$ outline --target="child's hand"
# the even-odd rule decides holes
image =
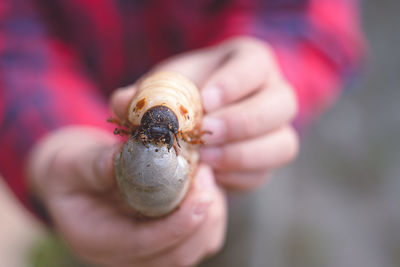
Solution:
[[[226,206],[224,194],[215,184],[213,174],[209,167],[200,165],[189,193],[178,210],[166,217],[157,220],[139,221],[133,217],[131,209],[124,204],[119,195],[113,172],[113,154],[120,148],[113,134],[87,127],[67,127],[54,132],[39,143],[33,151],[30,158],[28,172],[35,193],[45,205],[56,228],[76,253],[89,262],[106,266],[158,266],[162,267],[173,266],[191,266],[206,256],[219,250],[223,244],[226,220]]]
[[[201,150],[201,160],[214,168],[218,182],[226,186],[241,189],[253,188],[261,184],[266,178],[269,171],[287,163],[295,157],[298,147],[297,136],[291,125],[291,121],[297,113],[296,99],[291,87],[282,76],[269,47],[264,43],[255,39],[244,37],[229,40],[216,46],[175,56],[157,66],[154,70],[170,70],[183,74],[194,81],[200,89],[206,114],[203,124],[203,129],[212,131],[213,135],[205,135],[206,146]],[[123,119],[134,90],[119,90],[113,95],[112,106],[116,115]]]

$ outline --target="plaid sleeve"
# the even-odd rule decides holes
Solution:
[[[231,36],[245,34],[260,38],[271,44],[284,75],[295,88],[299,102],[299,117],[296,122],[299,126],[303,126],[333,102],[343,88],[355,75],[359,69],[362,61],[364,50],[364,41],[359,19],[359,0],[281,0],[267,1],[261,0],[245,1],[237,0],[226,13],[219,41]]]
[[[42,21],[31,1],[11,0],[0,2],[0,172],[16,195],[29,208],[27,187],[24,178],[24,168],[26,157],[31,147],[40,138],[54,129],[69,124],[83,124],[109,128],[105,121],[108,115],[108,111],[105,101],[96,90],[96,85],[88,79],[73,52],[65,45],[47,33],[46,25]]]

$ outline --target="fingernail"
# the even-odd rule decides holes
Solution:
[[[218,88],[214,86],[210,86],[203,89],[201,92],[203,102],[203,106],[206,111],[210,111],[215,109],[219,107],[221,105],[222,101],[222,97],[221,90]]]
[[[200,154],[201,160],[211,165],[212,166],[219,164],[222,154],[221,148],[215,147],[205,147],[200,150]]]
[[[96,185],[97,189],[104,189],[110,187],[113,183],[113,179],[111,179],[112,175],[112,171],[113,167],[112,168],[113,160],[113,150],[108,148],[102,150],[95,159],[94,162],[94,174],[99,178],[95,180],[99,183]]]
[[[106,171],[106,163],[109,158],[110,154],[108,150],[104,149],[97,155],[95,162],[95,166],[96,174],[100,175],[104,175]]]
[[[223,120],[214,117],[210,117],[208,116],[203,119],[203,127],[202,125],[203,130],[212,132],[210,133],[212,134],[207,134],[203,135],[203,140],[206,144],[210,144],[210,145],[222,143],[224,141],[226,134],[226,126]]]

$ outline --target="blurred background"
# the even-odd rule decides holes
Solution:
[[[221,262],[229,262],[229,266],[316,267],[358,266],[363,267],[400,267],[400,141],[400,110],[398,104],[400,97],[399,83],[400,79],[400,20],[399,16],[400,0],[365,0],[363,4],[363,14],[364,28],[370,44],[369,64],[364,73],[343,95],[336,105],[322,116],[303,136],[301,152],[297,161],[290,166],[276,173],[274,178],[264,188],[250,195],[232,195],[231,202],[230,223],[227,245],[218,257],[205,262],[203,266],[223,266]],[[41,267],[60,266],[85,266],[74,258],[63,243],[33,220],[19,205],[0,179],[0,266],[11,267],[37,266]]]

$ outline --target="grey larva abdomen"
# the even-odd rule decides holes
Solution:
[[[174,149],[168,150],[167,146],[157,146],[151,143],[147,144],[147,147],[139,140],[132,138],[123,146],[122,151],[116,155],[115,162],[117,181],[122,196],[129,205],[140,214],[149,217],[158,217],[166,214],[172,211],[181,201],[185,195],[188,189],[190,180],[188,177],[190,168],[188,162],[180,155],[177,156]]]

